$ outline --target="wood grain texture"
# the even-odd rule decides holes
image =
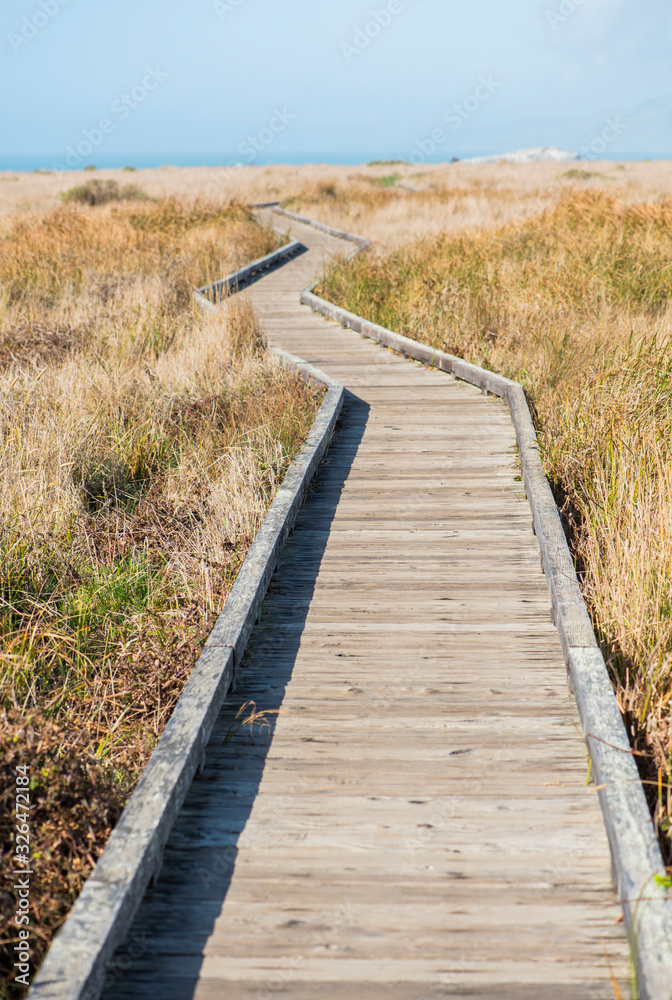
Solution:
[[[238,672],[236,695],[227,699],[209,744],[203,776],[195,782],[173,829],[158,885],[146,896],[128,940],[111,967],[106,1000],[155,995],[172,1000],[224,997],[369,998],[600,998],[613,1000],[612,972],[627,996],[627,945],[611,884],[609,852],[595,787],[586,784],[587,764],[577,711],[568,696],[565,673],[518,463],[514,431],[504,401],[483,396],[475,387],[409,361],[298,306],[298,292],[342,245],[327,234],[294,224],[293,232],[310,251],[255,284],[250,293],[274,343],[312,361],[348,387],[340,426],[287,542]],[[266,731],[233,735],[238,707],[251,700],[268,714]]]

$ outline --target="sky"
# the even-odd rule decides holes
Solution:
[[[4,0],[0,14],[0,170],[24,164],[69,166],[180,163],[363,162],[374,159],[410,159],[427,162],[548,145],[601,158],[672,157],[672,5],[669,0],[392,0],[376,3],[360,0],[114,0]]]

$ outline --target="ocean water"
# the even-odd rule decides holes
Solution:
[[[239,162],[235,154],[174,152],[142,153],[129,152],[120,154],[93,154],[88,162],[99,168],[121,168],[129,166],[139,169],[170,165],[178,167],[195,166],[231,166]],[[288,155],[278,162],[295,165],[306,164],[359,165],[376,160],[380,161],[402,159],[402,155],[388,152],[372,151],[357,153],[341,153],[330,151],[316,151]],[[0,152],[0,171],[29,172],[39,170],[62,169],[65,165],[63,152],[52,154],[45,153],[9,154]],[[672,152],[668,154],[642,152],[600,157],[616,162],[672,159]],[[493,150],[476,150],[462,153],[460,158],[487,155]],[[274,163],[259,156],[254,165],[265,166]],[[445,161],[429,157],[426,162],[430,164]],[[75,169],[82,169],[84,162]]]
[[[63,151],[53,154],[5,154],[0,151],[0,171],[28,172],[37,170],[66,169],[81,169],[89,163],[99,168],[121,168],[129,166],[139,169],[169,165],[178,167],[213,166],[227,167],[234,166],[241,162],[240,155],[217,152],[205,153],[173,152],[104,154],[100,152],[95,152],[75,168],[67,167]],[[277,162],[259,155],[253,165],[264,166],[279,162],[295,165],[311,163],[346,164],[362,164],[374,159],[398,159],[399,155],[357,154],[347,154],[319,151],[314,153],[287,155]]]

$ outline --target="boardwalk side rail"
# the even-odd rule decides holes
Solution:
[[[524,390],[519,383],[370,322],[313,294],[314,284],[301,292],[301,302],[328,318],[406,356],[439,369],[480,388],[482,392],[502,397],[509,407],[518,444],[526,495],[529,503],[551,601],[551,617],[557,629],[568,674],[568,683],[576,701],[583,731],[592,762],[591,775],[596,785],[611,852],[612,870],[629,937],[632,960],[637,972],[639,1000],[672,1000],[672,896],[666,887],[666,872],[641,781],[622,716],[582,593],[556,504],[540,458],[538,441]],[[357,242],[359,253],[366,241],[311,220],[283,210],[291,219]]]
[[[197,770],[202,767],[206,746],[222,704],[235,679],[235,673],[261,609],[266,590],[310,484],[325,453],[343,404],[344,386],[308,363],[280,349],[271,349],[281,366],[299,372],[306,381],[328,389],[302,450],[295,456],[252,544],[231,591],[167,725],[102,854],[50,948],[28,994],[30,1000],[97,1000],[105,984],[107,964],[126,936],[148,886],[160,873],[165,844]],[[213,310],[217,308],[200,292],[195,295],[202,307]],[[251,265],[228,278],[242,282]],[[216,294],[211,286],[201,291]]]
[[[229,292],[235,292],[238,288],[252,277],[271,268],[297,254],[304,251],[305,247],[297,240],[292,240],[282,246],[219,280],[198,289],[199,295],[208,300],[216,302]],[[280,230],[275,229],[277,235],[283,235]]]
[[[313,227],[330,235],[356,244],[356,252],[364,250],[371,244],[368,239],[335,228],[318,220],[308,219],[291,211],[281,207],[273,207],[273,213],[284,216],[291,220],[311,225]]]

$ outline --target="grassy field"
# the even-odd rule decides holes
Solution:
[[[234,199],[249,203],[279,200],[302,213],[318,215],[322,221],[360,233],[375,242],[378,249],[391,249],[415,236],[494,225],[529,216],[557,202],[573,185],[585,189],[604,188],[630,203],[672,194],[672,172],[667,162],[614,163],[604,162],[464,165],[460,163],[412,165],[398,163],[340,166],[322,164],[227,167],[155,168],[135,171],[113,170],[19,174],[0,171],[0,230],[5,219],[18,212],[44,211],[58,206],[61,193],[93,179],[115,180],[121,185],[138,184],[151,198],[200,197],[224,203]]]
[[[180,691],[291,455],[304,437],[318,402],[305,386],[278,370],[263,352],[263,332],[244,298],[226,302],[217,321],[194,310],[190,289],[272,249],[277,237],[255,223],[242,203],[273,201],[372,239],[372,251],[329,271],[321,291],[340,305],[522,381],[533,406],[544,454],[596,624],[636,747],[668,859],[672,736],[672,531],[671,396],[672,172],[666,163],[407,165],[203,168],[0,175],[0,348],[3,520],[0,584],[3,777],[28,756],[32,767],[37,878],[34,882],[35,922],[45,946],[92,866]],[[61,199],[73,187],[87,185],[88,196]]]
[[[2,442],[0,562],[0,763],[3,781],[1,862],[11,869],[14,777],[18,765],[29,765],[31,781],[32,928],[44,950],[95,862],[176,701],[291,458],[306,437],[320,396],[266,355],[263,331],[244,295],[225,300],[217,316],[203,315],[192,300],[192,289],[272,250],[279,242],[272,230],[262,228],[240,203],[180,198],[146,199],[141,190],[92,185],[48,212],[26,212],[8,217],[0,249],[0,436]],[[11,972],[13,895],[3,891],[2,976]]]
[[[549,209],[503,226],[422,237],[382,256],[373,252],[333,265],[317,291],[335,303],[376,322],[521,381],[533,406],[546,468],[562,509],[584,588],[640,762],[668,863],[672,863],[670,831],[672,816],[672,354],[672,199],[626,204],[603,189],[573,190]]]

